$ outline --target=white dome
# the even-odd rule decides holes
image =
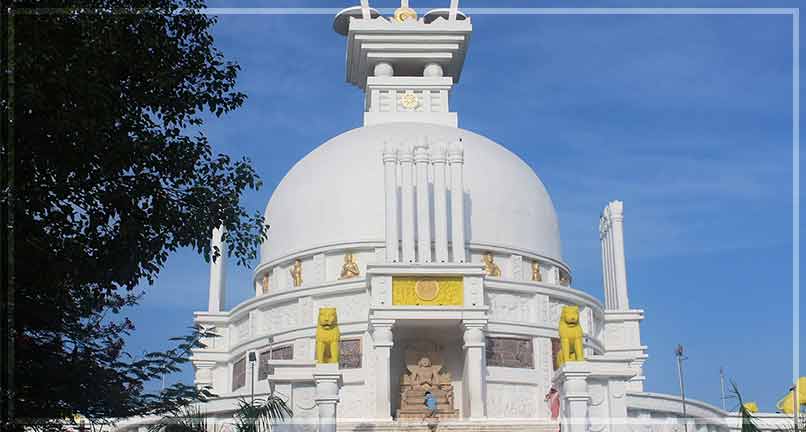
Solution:
[[[463,129],[433,124],[415,123],[387,123],[350,130],[331,139],[311,152],[294,166],[276,188],[266,208],[265,219],[270,226],[268,238],[261,247],[261,264],[320,247],[343,243],[366,242],[383,242],[385,234],[385,208],[382,154],[385,142],[407,137],[415,138],[426,137],[452,141],[461,137],[464,147],[464,182],[468,197],[466,201],[468,224],[467,242],[471,245],[498,247],[539,255],[561,261],[561,250],[558,221],[552,202],[542,182],[528,165],[509,150],[487,138]]]

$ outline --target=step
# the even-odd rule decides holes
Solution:
[[[433,431],[446,432],[558,432],[559,426],[555,423],[548,423],[544,420],[526,421],[489,420],[482,422],[458,421],[445,421],[436,423],[436,428],[432,429],[424,422],[413,421],[409,422],[359,423],[338,423],[337,432],[429,432]]]

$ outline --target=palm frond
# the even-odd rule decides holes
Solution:
[[[293,415],[292,411],[285,401],[280,397],[272,394],[263,399],[255,399],[253,403],[241,398],[238,402],[238,408],[235,414],[235,428],[237,432],[268,432],[272,430],[272,426],[279,421],[283,421]]]

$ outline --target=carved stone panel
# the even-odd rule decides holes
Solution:
[[[488,337],[486,341],[486,361],[488,366],[508,367],[517,368],[534,368],[534,351],[531,339],[506,338],[496,337]]]
[[[365,321],[368,319],[369,299],[365,293],[342,296],[333,296],[318,298],[315,301],[315,310],[324,307],[335,307],[337,311],[338,320],[340,324],[359,321]]]
[[[362,367],[362,341],[359,337],[358,339],[346,339],[340,341],[340,348],[339,369],[356,369]]]
[[[536,322],[537,318],[535,302],[532,295],[522,295],[504,292],[487,292],[487,303],[490,307],[491,318],[496,321]]]
[[[238,360],[233,364],[232,373],[232,392],[240,388],[245,386],[246,382],[246,357],[244,356]]]
[[[265,326],[264,333],[275,334],[292,329],[297,325],[298,313],[298,304],[295,302],[276,305],[270,309],[263,311],[264,317],[262,321]]]
[[[487,413],[489,417],[496,418],[531,418],[536,416],[538,403],[537,396],[537,389],[530,385],[502,383],[487,383]]]
[[[274,367],[269,364],[267,360],[292,360],[294,357],[294,345],[287,345],[285,346],[277,347],[264,351],[260,353],[258,369],[258,380],[263,380],[274,373]]]

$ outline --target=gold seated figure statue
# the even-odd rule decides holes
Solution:
[[[425,405],[425,394],[430,391],[437,402],[436,419],[454,418],[458,417],[458,410],[454,409],[454,392],[449,373],[441,373],[442,365],[432,365],[430,357],[423,357],[414,365],[407,365],[408,373],[404,373],[401,378],[400,391],[400,407],[397,411],[397,418],[403,420],[421,420],[430,413]]]

